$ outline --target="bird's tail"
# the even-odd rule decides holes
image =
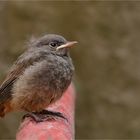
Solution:
[[[0,103],[0,117],[4,117],[5,115],[5,107],[3,103]]]
[[[10,101],[5,101],[7,102],[1,102],[0,105],[0,116],[1,118],[5,116],[6,113],[7,115],[7,113],[12,111],[14,109],[12,109]]]

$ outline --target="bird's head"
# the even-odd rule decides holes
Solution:
[[[33,46],[38,47],[42,48],[41,47],[45,48],[49,52],[53,54],[55,54],[61,56],[68,56],[68,50],[69,48],[74,46],[77,42],[78,41],[68,41],[63,37],[59,35],[52,34],[48,34],[40,38],[36,41],[35,41]]]

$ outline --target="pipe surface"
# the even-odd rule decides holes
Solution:
[[[60,100],[59,100],[45,109],[50,110],[55,112],[59,112],[63,114],[66,118],[66,119],[61,118],[57,117],[56,119],[49,119],[46,121],[37,123],[33,120],[32,119],[27,117],[21,124],[16,136],[16,140],[73,140],[74,138],[74,110],[75,98],[75,94],[74,85],[73,87],[72,83],[63,95]]]

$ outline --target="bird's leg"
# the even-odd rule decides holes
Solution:
[[[41,122],[49,120],[53,120],[54,118],[54,120],[58,118],[60,118],[64,119],[68,121],[66,117],[64,117],[62,113],[58,112],[51,111],[47,110],[43,110],[39,112],[30,112],[23,116],[23,121],[26,117],[30,117],[37,122]]]

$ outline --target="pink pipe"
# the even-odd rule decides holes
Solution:
[[[16,136],[16,140],[73,140],[74,138],[74,109],[75,95],[74,86],[71,84],[61,99],[47,108],[49,110],[50,110],[62,113],[67,119],[68,120],[66,120],[62,118],[58,118],[54,120],[48,120],[44,122],[37,123],[35,122],[30,118],[26,118],[21,124]]]

